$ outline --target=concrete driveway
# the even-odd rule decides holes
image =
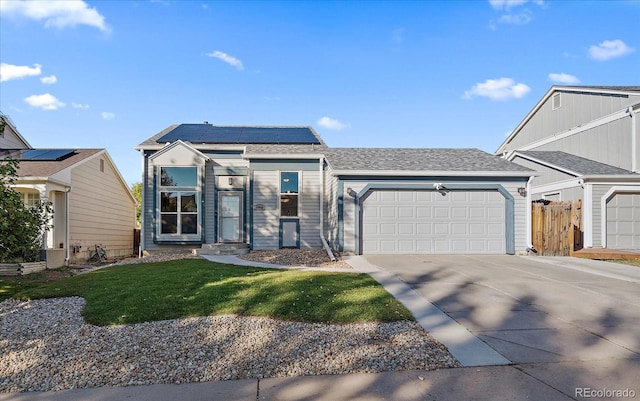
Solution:
[[[611,263],[571,258],[523,257],[504,255],[487,256],[465,255],[448,256],[440,255],[377,255],[362,257],[366,262],[394,275],[411,288],[426,303],[431,303],[524,372],[556,388],[566,387],[566,394],[573,394],[578,386],[594,388],[596,382],[607,388],[632,386],[640,397],[637,381],[640,370],[640,268]]]

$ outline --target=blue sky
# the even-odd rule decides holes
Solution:
[[[172,124],[207,122],[219,125],[312,125],[331,147],[475,147],[492,153],[552,85],[640,85],[640,1],[528,1],[524,0],[456,1],[306,1],[52,1],[0,0],[0,110],[11,118],[21,133],[35,147],[106,147],[128,183],[140,181],[140,156],[132,147]]]

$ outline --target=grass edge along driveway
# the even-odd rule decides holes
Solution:
[[[15,291],[12,296],[19,299],[32,299],[74,296],[85,297],[84,319],[89,323],[102,326],[174,319],[188,317],[228,314],[259,316],[295,321],[333,323],[386,322],[414,319],[410,312],[367,274],[268,269],[221,264],[199,259],[184,259],[164,262],[114,266],[48,283],[12,287],[9,282],[0,280],[0,294],[4,288]]]

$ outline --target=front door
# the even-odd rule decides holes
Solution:
[[[219,242],[242,242],[243,236],[243,193],[235,191],[221,191],[219,194],[218,204],[219,212]]]

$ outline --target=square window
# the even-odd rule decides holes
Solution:
[[[280,198],[281,212],[281,216],[286,217],[298,217],[298,195],[281,195]]]
[[[177,212],[178,193],[174,192],[161,192],[161,212]]]
[[[198,225],[197,222],[197,214],[181,214],[181,234],[197,234]]]
[[[161,234],[178,234],[177,225],[177,214],[161,214]]]

